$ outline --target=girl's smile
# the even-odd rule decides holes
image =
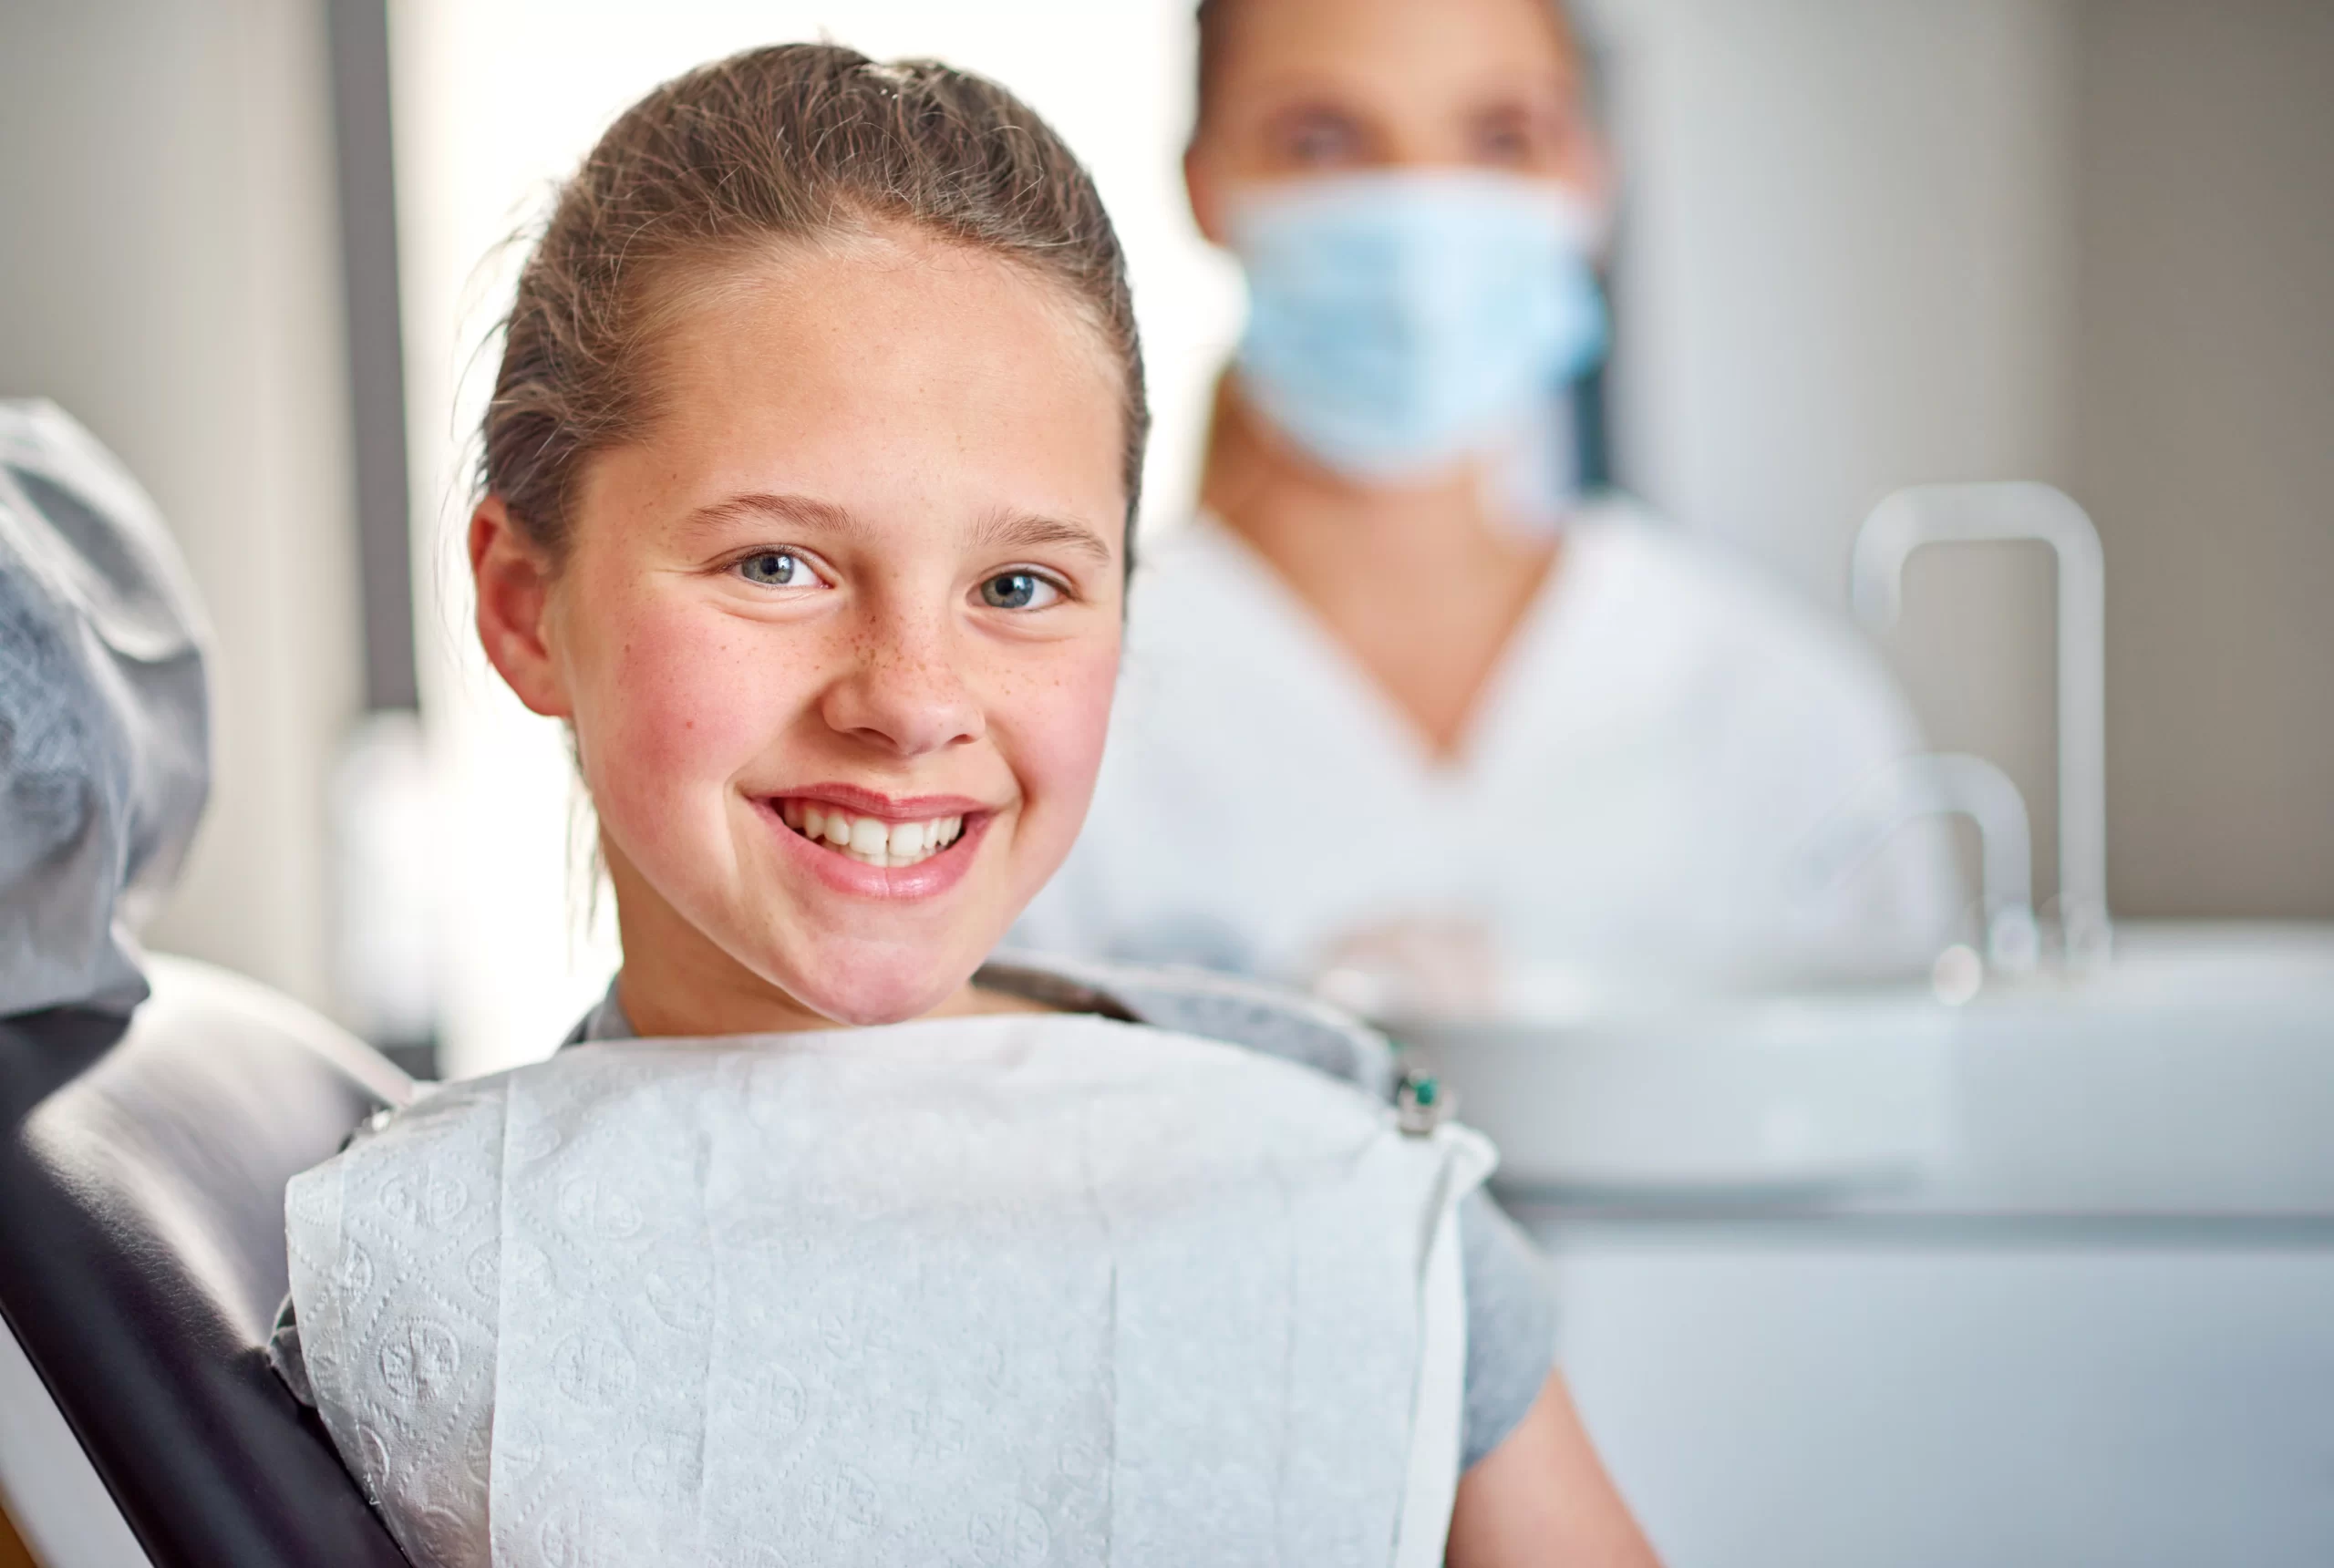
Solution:
[[[800,844],[800,860],[831,888],[844,894],[880,899],[920,899],[952,889],[974,862],[984,830],[996,813],[963,797],[929,797],[894,802],[847,786],[828,785],[761,802],[789,841]]]

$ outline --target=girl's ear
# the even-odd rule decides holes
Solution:
[[[548,559],[514,522],[501,497],[490,495],[480,503],[470,521],[468,544],[475,588],[477,629],[486,655],[522,703],[533,712],[552,717],[571,717],[571,707],[547,630],[547,613],[553,577]]]

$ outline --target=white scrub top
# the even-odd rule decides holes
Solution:
[[[1616,984],[1743,983],[1920,970],[1957,931],[1964,902],[1943,830],[1916,823],[1843,878],[1820,884],[1805,874],[1807,840],[1859,780],[1922,747],[1913,720],[1876,658],[1847,625],[1832,624],[1715,552],[1617,503],[1598,503],[1571,524],[1549,581],[1516,631],[1455,759],[1441,759],[1264,561],[1208,517],[1161,541],[1137,573],[1112,733],[1091,811],[1073,854],[1015,931],[1024,945],[1086,956],[1211,965],[1302,982],[1355,929],[1410,919],[1472,919],[1488,929],[1504,974]]]

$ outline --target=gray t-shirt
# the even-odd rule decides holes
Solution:
[[[1243,1047],[1308,1066],[1390,1100],[1398,1077],[1391,1047],[1383,1037],[1325,1005],[1254,982],[1196,970],[1143,968],[1018,954],[993,961],[975,976],[982,987],[1020,996],[1066,1011],[1088,1012]],[[1554,1368],[1555,1322],[1552,1293],[1539,1256],[1513,1222],[1480,1190],[1462,1202],[1460,1217],[1468,1315],[1462,1464],[1469,1468],[1493,1449],[1523,1420]],[[637,1037],[612,987],[572,1032],[565,1044]]]

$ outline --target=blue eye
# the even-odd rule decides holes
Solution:
[[[735,569],[747,581],[760,585],[783,588],[807,586],[818,582],[816,576],[800,558],[790,552],[770,551],[757,553],[738,562]]]
[[[980,586],[981,602],[992,608],[1016,610],[1045,607],[1060,598],[1060,590],[1052,583],[1034,573],[1017,571],[1001,573],[984,582]]]

